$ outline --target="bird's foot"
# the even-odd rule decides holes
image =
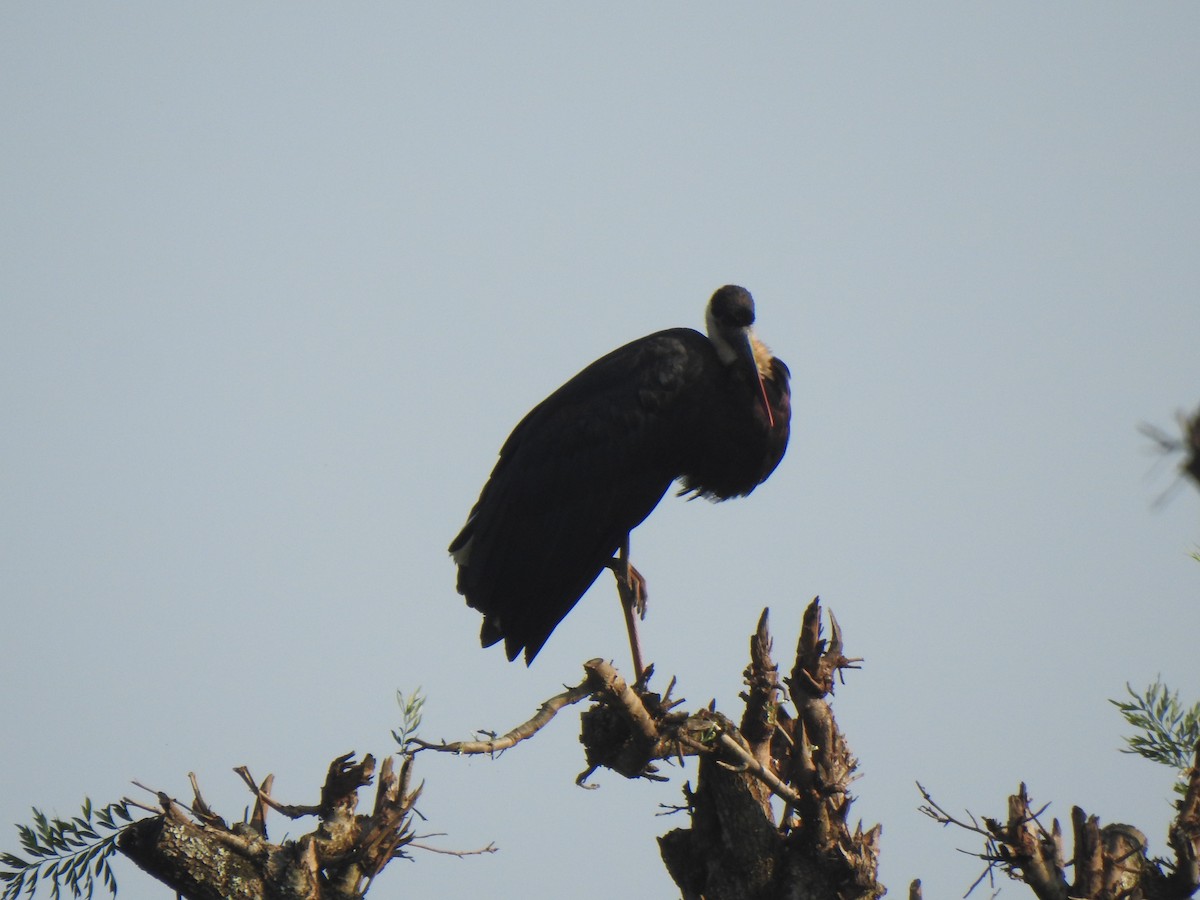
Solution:
[[[607,565],[613,572],[616,579],[618,591],[622,602],[625,607],[635,613],[639,619],[644,619],[648,606],[648,589],[646,580],[636,568],[626,560],[616,557],[609,561]]]
[[[634,681],[635,685],[643,685],[647,672],[637,627],[638,620],[644,617],[646,612],[648,592],[645,578],[631,565],[628,556],[628,542],[622,546],[618,556],[610,560],[607,565],[614,573],[616,579],[619,597],[624,613],[630,644],[635,676]]]
[[[632,608],[637,614],[639,619],[644,619],[648,608],[648,589],[646,579],[629,563],[628,568],[627,582],[631,597]]]

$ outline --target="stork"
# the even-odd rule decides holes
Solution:
[[[644,612],[645,581],[629,563],[629,533],[645,519],[677,479],[681,493],[719,501],[749,494],[771,475],[783,457],[789,437],[790,407],[789,369],[754,336],[755,309],[752,295],[743,287],[728,284],[713,293],[706,312],[707,336],[687,327],[664,330],[630,342],[593,362],[538,404],[515,427],[463,528],[448,548],[458,568],[457,591],[484,616],[480,639],[484,648],[503,640],[509,661],[523,651],[528,666],[554,630],[605,568],[614,569],[626,617],[638,681],[644,670],[635,619]]]

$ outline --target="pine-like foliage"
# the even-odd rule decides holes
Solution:
[[[122,830],[133,821],[127,799],[95,810],[90,800],[85,798],[80,815],[69,819],[50,818],[35,807],[33,811],[33,825],[17,825],[23,855],[0,853],[0,881],[4,887],[0,900],[16,900],[23,892],[31,898],[39,885],[49,883],[50,897],[59,900],[65,887],[76,898],[91,898],[98,880],[115,897],[118,885],[110,867],[110,859],[116,851],[116,841]]]
[[[1126,738],[1127,747],[1122,752],[1133,753],[1183,772],[1191,767],[1200,739],[1200,702],[1184,709],[1176,691],[1170,690],[1158,678],[1141,694],[1126,684],[1131,699],[1127,701],[1110,700],[1121,712],[1128,723],[1140,732]],[[1174,787],[1182,795],[1186,787],[1185,779],[1181,778]]]

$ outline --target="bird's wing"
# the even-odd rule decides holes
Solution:
[[[679,472],[678,428],[672,428],[672,415],[700,354],[714,355],[708,339],[690,329],[672,329],[632,342],[594,362],[535,407],[512,432],[464,530],[451,549],[470,543],[465,565],[459,567],[459,589],[471,605],[485,613],[485,639],[504,637],[510,658],[524,647],[530,659],[599,573],[629,533],[653,508]]]

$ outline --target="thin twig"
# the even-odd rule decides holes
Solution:
[[[317,815],[320,811],[320,806],[289,805],[280,803],[271,798],[269,794],[262,790],[251,774],[246,766],[235,767],[233,771],[240,776],[247,785],[253,795],[271,808],[289,818],[294,819],[312,815]]]
[[[133,804],[141,808],[155,814],[162,814],[169,806],[174,805],[179,807],[194,816],[195,814],[191,807],[167,795],[163,792],[152,789],[136,780],[130,782],[135,786],[155,796],[160,801],[160,807],[156,809],[139,804]]]
[[[122,802],[126,804],[137,808],[154,815],[162,815],[162,809],[148,806],[144,804],[127,797],[122,799]]]
[[[969,824],[958,819],[947,812],[938,804],[921,784],[917,781],[916,785],[927,805],[918,808],[919,811],[943,825],[951,824],[972,832],[982,835],[990,840],[994,839],[994,835],[990,831],[975,824]]]
[[[448,850],[419,843],[410,843],[408,846],[443,855],[449,855],[461,858],[498,852],[499,849],[493,841],[486,846],[475,850],[461,851]]]
[[[221,816],[214,812],[203,798],[200,789],[197,777],[194,772],[189,772],[188,777],[194,793],[193,808],[193,815],[203,824],[212,827],[227,829],[227,825]]]
[[[532,718],[513,729],[501,737],[482,740],[430,743],[415,737],[410,741],[420,750],[431,750],[459,754],[493,754],[510,748],[534,735],[549,723],[560,709],[579,702],[592,694],[593,690],[589,679],[545,701]]]

